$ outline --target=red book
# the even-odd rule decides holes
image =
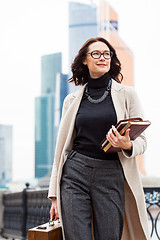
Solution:
[[[124,135],[126,130],[129,129],[130,129],[129,135],[131,140],[135,140],[151,123],[150,121],[145,120],[145,121],[140,118],[130,118],[132,119],[128,119],[120,120],[115,126],[116,128],[120,134],[120,135]],[[117,152],[121,151],[121,148],[117,148],[113,147],[109,141],[105,138],[101,143],[101,149],[102,149],[106,152]]]

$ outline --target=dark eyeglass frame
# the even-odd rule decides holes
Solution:
[[[102,54],[104,58],[107,59],[111,59],[113,55],[113,52],[111,51],[107,51],[107,50],[103,52],[97,51],[99,50],[95,50],[86,54],[90,54],[93,59],[97,59],[101,58]],[[94,53],[96,52],[101,54],[97,57],[94,57],[93,54]],[[106,58],[104,54],[107,53],[105,52],[110,53],[110,56],[107,57]]]

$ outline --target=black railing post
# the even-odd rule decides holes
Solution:
[[[22,216],[22,227],[21,225],[22,229],[21,227],[22,231],[22,239],[25,240],[27,235],[26,225],[27,217],[27,190],[29,189],[29,185],[31,184],[27,183],[25,184],[26,186],[26,188],[24,188],[22,196],[23,207]]]

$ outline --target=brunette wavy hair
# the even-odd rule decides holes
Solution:
[[[85,61],[86,55],[86,54],[90,45],[95,42],[102,42],[106,44],[113,53],[113,55],[111,59],[111,63],[109,73],[111,77],[119,83],[121,83],[123,79],[123,76],[121,72],[121,64],[118,58],[115,50],[109,42],[105,39],[101,37],[94,37],[96,38],[91,38],[86,41],[79,51],[74,60],[71,66],[72,76],[68,81],[70,84],[70,82],[74,82],[76,86],[81,85],[83,85],[88,82],[88,79],[89,71],[87,66],[83,64],[84,59]]]

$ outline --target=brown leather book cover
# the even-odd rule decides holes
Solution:
[[[130,134],[129,132],[130,138],[131,140],[135,140],[151,123],[150,121],[146,120],[145,121],[140,118],[130,118],[132,119],[127,119],[121,120],[116,124],[116,128],[120,134],[120,135],[124,135],[126,130],[129,128],[130,130]],[[121,151],[121,148],[116,148],[111,145],[106,138],[101,142],[101,149],[108,153],[113,152],[117,152]]]

